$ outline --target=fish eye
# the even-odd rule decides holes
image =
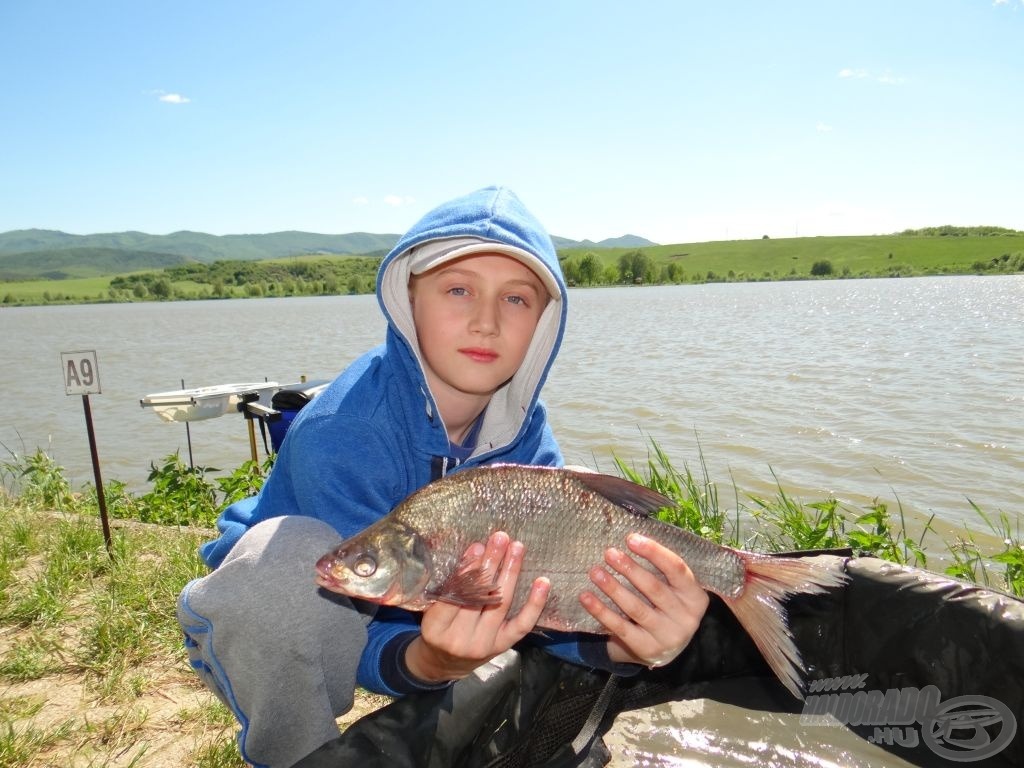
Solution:
[[[364,554],[358,557],[353,564],[352,570],[357,576],[364,577],[368,577],[373,575],[377,568],[377,562],[372,556]]]

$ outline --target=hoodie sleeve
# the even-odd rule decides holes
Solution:
[[[343,537],[351,536],[383,517],[405,494],[407,480],[402,465],[392,458],[401,453],[370,416],[346,414],[343,418],[313,408],[312,404],[301,411],[289,430],[270,475],[257,495],[232,504],[217,519],[220,538],[202,545],[200,554],[211,569],[218,567],[232,547],[247,530],[263,520],[284,515],[302,515],[319,519],[329,524]]]
[[[218,538],[201,545],[199,549],[200,556],[208,567],[212,570],[218,568],[228,553],[252,524],[253,515],[260,497],[254,496],[235,502],[225,509],[217,519]]]

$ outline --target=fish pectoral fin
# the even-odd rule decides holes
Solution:
[[[568,470],[578,481],[592,491],[599,494],[613,503],[641,516],[648,516],[664,508],[672,508],[678,506],[674,501],[651,489],[620,477],[594,472]]]
[[[473,607],[481,607],[500,604],[502,600],[501,591],[496,586],[491,575],[482,568],[472,568],[458,571],[446,581],[438,586],[435,590],[428,593],[428,598],[458,606]]]

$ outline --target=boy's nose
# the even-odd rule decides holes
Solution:
[[[487,302],[481,302],[476,308],[471,318],[470,326],[470,330],[479,333],[486,335],[492,335],[496,333],[498,328],[497,310]]]

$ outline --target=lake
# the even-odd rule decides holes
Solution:
[[[725,506],[735,507],[734,492],[774,495],[776,484],[807,503],[831,495],[858,507],[878,498],[920,520],[932,515],[950,525],[983,529],[968,500],[992,515],[1001,511],[1019,520],[1024,498],[1024,276],[1000,276],[721,284],[570,290],[570,326],[544,395],[567,461],[613,471],[613,456],[643,465],[654,440],[678,466],[700,473],[702,458]],[[157,391],[248,381],[326,380],[383,337],[384,324],[373,296],[330,297],[13,308],[0,309],[4,402],[0,412],[0,437],[5,459],[43,447],[63,466],[75,486],[93,480],[80,396],[65,396],[61,351],[96,350],[103,392],[90,398],[105,482],[117,478],[137,490],[145,490],[150,463],[178,450],[188,460],[185,426],[162,422],[138,400]],[[250,456],[247,429],[240,414],[190,424],[194,463],[231,470]]]

